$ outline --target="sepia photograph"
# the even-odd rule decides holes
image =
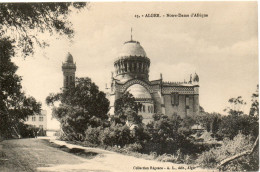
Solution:
[[[82,2],[43,2],[38,1],[10,2],[0,2],[0,172],[136,172],[157,171],[161,172],[184,171],[212,172],[223,171],[259,171],[259,78],[258,35],[258,1],[160,1]]]

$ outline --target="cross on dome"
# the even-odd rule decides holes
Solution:
[[[132,26],[131,28],[131,42],[132,40]]]

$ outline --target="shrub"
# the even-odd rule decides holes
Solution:
[[[177,149],[182,149],[183,152],[187,153],[191,150],[192,144],[188,139],[187,139],[185,134],[190,133],[188,132],[189,128],[186,131],[185,126],[189,124],[183,124],[182,125],[183,121],[179,116],[170,116],[155,114],[157,115],[153,115],[154,119],[151,123],[147,125],[147,130],[150,136],[150,140],[144,145],[144,151],[147,152],[155,151],[159,154],[169,153],[171,154],[176,153]],[[181,129],[179,128],[183,125]]]
[[[197,160],[197,163],[203,166],[203,167],[212,168],[216,166],[218,161],[217,159],[218,159],[217,155],[215,154],[215,150],[213,149],[210,150],[202,153]]]
[[[157,158],[158,161],[167,162],[171,162],[176,163],[178,159],[177,156],[169,154],[162,154],[164,155],[159,155]]]
[[[43,136],[47,134],[43,131],[43,129],[38,128],[31,125],[23,124],[24,123],[20,123],[16,126],[18,126],[18,130],[21,137],[26,138],[32,138],[38,136]]]
[[[100,138],[100,136],[99,138],[102,128],[100,127],[95,128],[89,127],[88,128],[85,132],[85,141],[87,141],[93,144],[99,144],[101,143]]]
[[[213,148],[208,151],[204,152],[198,157],[197,162],[199,164],[203,166],[204,167],[209,167],[211,168],[216,167],[217,163],[221,162],[220,161],[237,154],[247,150],[251,149],[254,141],[251,138],[251,136],[246,136],[240,133],[236,136],[235,136],[233,140],[228,139],[224,139],[223,141],[223,145],[222,146],[217,148]],[[242,164],[245,164],[245,156],[240,158],[237,162],[240,161],[242,162],[236,163],[235,161],[231,162],[234,164],[229,168],[234,168],[238,170],[245,170]],[[241,161],[242,158],[244,162]],[[251,167],[254,168],[258,168],[256,167]],[[247,162],[249,162],[248,159]]]
[[[107,145],[112,147],[116,145],[122,147],[123,147],[127,144],[128,144],[132,143],[132,139],[129,127],[125,125],[117,124],[119,125],[113,125],[108,128],[106,128],[105,127],[104,132],[103,131],[100,135],[100,140],[102,144]]]
[[[127,151],[136,152],[140,152],[142,149],[143,148],[141,144],[139,143],[132,143],[134,144],[130,144],[125,147],[125,148]]]
[[[194,163],[194,159],[196,159],[191,155],[184,155],[183,163],[188,164],[193,164]]]

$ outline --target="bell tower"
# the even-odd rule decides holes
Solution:
[[[67,55],[64,63],[62,63],[63,79],[63,88],[68,89],[66,88],[73,87],[75,86],[75,75],[76,67],[76,63],[73,62],[73,58],[71,54],[69,52]]]

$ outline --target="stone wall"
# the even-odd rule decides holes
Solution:
[[[165,109],[166,113],[164,114],[168,115],[172,115],[176,113],[178,115],[182,118],[186,117],[188,114],[188,116],[192,116],[198,114],[199,105],[198,100],[198,95],[179,95],[179,104],[177,105],[172,105],[171,100],[171,95],[168,94],[163,96],[164,100]],[[186,98],[189,97],[189,105],[186,104]],[[186,107],[188,106],[189,108]]]

